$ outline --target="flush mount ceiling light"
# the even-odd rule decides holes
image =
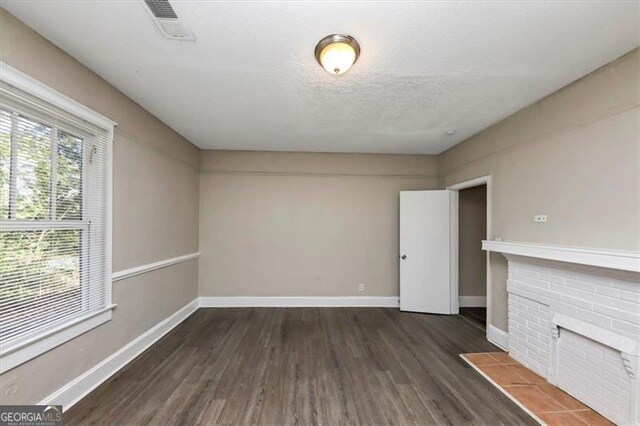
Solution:
[[[360,45],[354,38],[348,35],[338,34],[333,34],[323,38],[317,45],[315,49],[315,57],[319,64],[328,72],[335,75],[343,74],[348,71],[357,60],[360,54]]]

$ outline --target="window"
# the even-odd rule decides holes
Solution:
[[[69,106],[89,117],[96,114],[17,72],[9,75],[22,77],[11,83],[0,81],[0,372],[5,371],[109,319],[111,314],[110,219],[110,169],[112,130],[106,129],[63,108]],[[56,105],[16,86],[14,82],[37,84],[37,91],[62,105]],[[2,63],[3,81],[8,67]]]

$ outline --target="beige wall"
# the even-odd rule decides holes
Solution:
[[[398,224],[399,190],[435,189],[437,184],[435,156],[423,156],[203,151],[200,188],[201,197],[200,230],[201,256],[199,282],[200,296],[398,296]],[[364,283],[366,291],[362,294],[357,291],[357,283]]]
[[[486,253],[481,248],[482,240],[486,238],[486,184],[459,191],[459,236],[458,240],[459,262],[459,296],[486,296]]]
[[[639,214],[640,150],[640,97],[639,50],[629,54],[530,106],[438,156],[440,183],[443,187],[485,175],[493,175],[492,236],[509,240],[638,251],[640,244]],[[500,254],[491,255],[493,293],[493,324],[505,330],[507,326],[506,297],[506,261]],[[533,223],[534,214],[548,214],[548,223]]]
[[[113,269],[117,271],[197,251],[198,247],[198,184],[199,150],[98,76],[4,11],[0,10],[0,43],[1,60],[117,122],[114,146],[114,212]],[[64,344],[0,376],[0,396],[3,404],[35,403],[75,378],[197,297],[197,261],[191,261],[117,282],[113,287],[113,302],[117,304],[111,321]]]

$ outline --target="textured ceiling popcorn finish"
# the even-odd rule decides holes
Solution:
[[[568,84],[638,46],[639,2],[446,2],[226,2],[173,0],[172,4],[182,23],[194,33],[197,41],[188,43],[163,38],[139,1],[3,1],[3,7],[127,94],[202,149],[214,149],[437,154],[522,108]],[[357,63],[345,75],[331,76],[315,61],[314,48],[319,40],[331,33],[352,34],[360,43],[363,51]]]

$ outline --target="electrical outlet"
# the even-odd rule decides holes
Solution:
[[[358,291],[360,292],[364,292],[365,288],[365,287],[364,283],[360,283],[359,285],[358,283]]]
[[[535,215],[534,218],[534,222],[536,223],[547,222],[547,216],[545,215]]]

